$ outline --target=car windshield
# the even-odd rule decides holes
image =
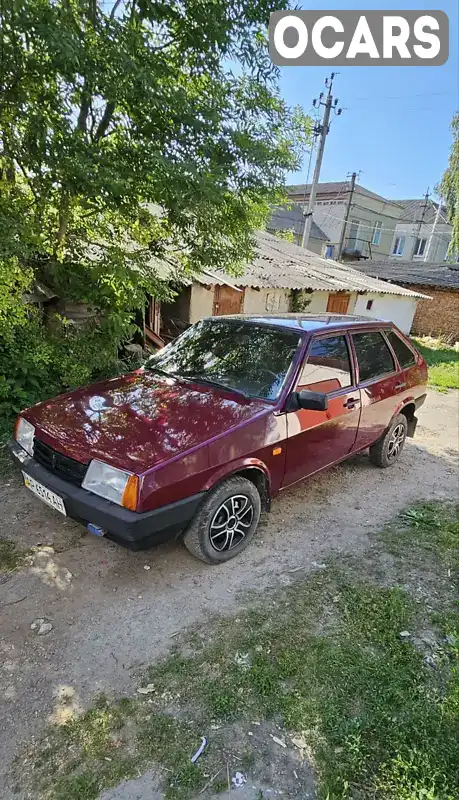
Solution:
[[[187,378],[219,385],[225,388],[263,399],[274,400],[278,397],[300,341],[299,333],[240,321],[222,320],[203,320],[192,326],[176,340],[169,344],[146,362],[145,368],[175,377]]]

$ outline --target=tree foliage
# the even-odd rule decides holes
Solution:
[[[459,112],[454,117],[451,126],[453,134],[453,140],[448,167],[445,172],[439,187],[439,191],[446,202],[448,215],[453,227],[453,231],[450,246],[450,251],[455,255],[459,254]]]
[[[279,96],[276,71],[268,56],[265,31],[271,10],[287,7],[287,0],[164,0],[3,0],[0,12],[1,33],[0,52],[0,260],[6,299],[0,300],[0,323],[19,314],[17,299],[27,283],[38,275],[61,296],[89,303],[102,311],[111,345],[129,335],[133,310],[142,306],[146,291],[164,298],[169,291],[158,263],[162,255],[172,259],[179,272],[209,267],[236,268],[251,254],[253,228],[262,227],[269,203],[277,199],[285,171],[298,168],[301,151],[309,135],[309,123],[299,109],[289,109]]]

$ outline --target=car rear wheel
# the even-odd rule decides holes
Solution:
[[[387,468],[397,461],[402,451],[406,438],[408,425],[406,415],[400,414],[395,417],[385,435],[376,443],[370,449],[370,458],[373,463],[383,468]]]
[[[183,540],[186,547],[193,556],[209,564],[223,563],[236,556],[246,548],[255,534],[259,522],[261,510],[261,502],[260,495],[255,485],[245,478],[236,476],[226,480],[212,491],[204,501],[184,535]]]

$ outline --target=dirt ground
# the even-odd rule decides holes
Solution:
[[[253,544],[240,558],[219,567],[210,567],[194,560],[180,544],[172,543],[147,552],[131,553],[105,540],[83,534],[85,529],[46,507],[21,485],[21,478],[14,473],[0,488],[1,512],[1,535],[25,547],[38,547],[32,565],[13,573],[0,575],[0,753],[0,798],[15,797],[7,776],[10,763],[19,752],[21,743],[38,734],[48,721],[59,720],[63,714],[62,696],[71,694],[74,708],[84,707],[97,692],[104,691],[109,695],[132,694],[138,684],[138,669],[167,651],[176,634],[212,612],[228,613],[245,602],[247,589],[257,591],[293,581],[295,569],[316,570],[331,554],[362,551],[371,543],[372,535],[401,508],[421,499],[455,498],[458,494],[458,471],[459,392],[442,394],[432,391],[420,413],[416,438],[408,442],[400,462],[387,471],[372,466],[365,454],[284,492],[274,503],[271,515],[267,515]],[[52,624],[52,631],[41,636],[30,626],[38,617]],[[128,787],[104,796],[125,800],[140,796]]]

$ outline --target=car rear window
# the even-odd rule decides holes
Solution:
[[[395,371],[395,364],[391,353],[382,335],[379,331],[367,331],[369,332],[356,333],[352,334],[358,362],[359,366],[359,378],[360,382]]]
[[[387,337],[397,357],[399,363],[402,368],[405,368],[415,364],[415,356],[413,352],[393,330],[386,332]]]

